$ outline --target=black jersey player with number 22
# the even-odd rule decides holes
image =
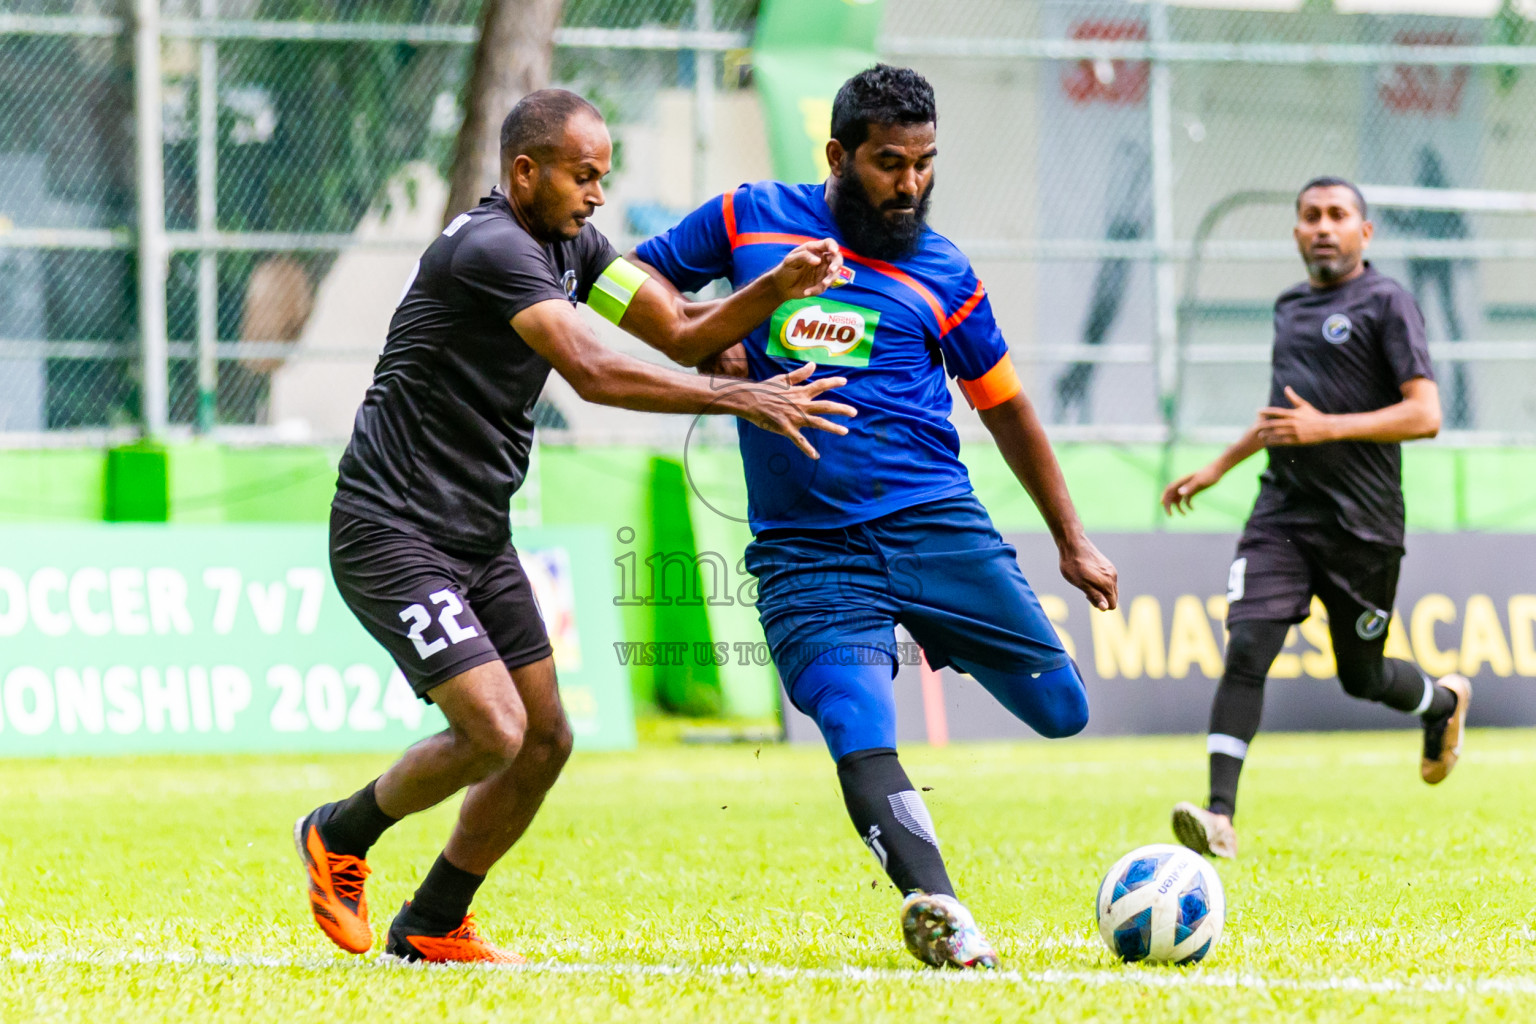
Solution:
[[[611,142],[598,110],[571,92],[543,89],[520,100],[502,126],[500,186],[475,208],[454,218],[423,254],[394,314],[385,345],[341,463],[331,522],[331,563],[339,591],[364,626],[390,653],[418,696],[441,708],[449,728],[416,744],[385,773],[345,800],[323,805],[298,820],[293,834],[306,870],[311,912],[321,931],[348,952],[363,953],[374,943],[364,890],[370,846],[395,822],[467,789],[454,830],[437,861],[388,929],[386,952],[407,960],[519,961],[480,936],[467,909],[485,874],[524,833],[569,755],[573,738],[558,696],[551,646],[509,533],[509,501],[528,469],[536,401],[552,368],[586,400],[644,411],[733,414],[788,438],[808,460],[817,456],[802,429],[847,433],[831,416],[851,416],[853,408],[822,397],[843,379],[807,380],[814,365],[753,385],[666,370],[602,347],[574,310],[577,301],[653,345],[715,352],[747,334],[784,302],[820,294],[843,265],[831,240],[810,240],[729,298],[711,303],[686,303],[623,258],[587,220],[603,201],[601,182],[611,166]]]

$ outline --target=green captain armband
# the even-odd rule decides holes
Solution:
[[[594,311],[614,325],[618,325],[642,284],[648,279],[647,273],[621,257],[614,260],[601,274],[591,288],[587,302]]]

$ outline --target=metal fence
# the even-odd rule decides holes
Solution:
[[[1061,438],[1230,441],[1266,400],[1272,301],[1304,275],[1290,236],[1296,190],[1312,176],[1336,173],[1366,184],[1377,231],[1370,253],[1377,266],[1410,286],[1424,309],[1444,395],[1448,438],[1463,443],[1527,443],[1536,437],[1536,45],[1536,34],[1512,2],[1495,19],[1336,13],[1331,3],[1294,4],[1291,12],[1222,9],[1221,2],[1194,5],[1056,0],[1028,3],[903,0],[888,7],[883,53],[925,71],[940,95],[941,178],[933,218],[976,259],[1014,339],[1014,358],[1031,364],[1033,393]]]
[[[389,307],[415,255],[435,235],[479,4],[473,0],[163,0],[131,0],[126,4],[25,0],[0,6],[0,444],[94,444],[135,435],[204,433],[235,440],[333,440],[343,435],[384,335],[369,273],[382,267]],[[748,0],[569,0],[557,39],[555,78],[592,98],[617,124],[653,121],[659,105],[695,115],[685,131],[695,180],[664,209],[638,196],[614,234],[628,237],[687,210],[687,200],[702,200],[710,112],[747,42]],[[351,295],[327,296],[338,273],[353,280]],[[310,417],[285,418],[284,409],[320,410]],[[353,316],[370,320],[366,330],[349,329]]]
[[[1276,293],[1302,276],[1289,240],[1290,196],[1312,174],[1342,173],[1374,187],[1377,264],[1414,289],[1427,313],[1452,436],[1464,442],[1536,442],[1536,34],[1510,2],[1495,19],[1346,15],[1316,8],[1284,14],[1111,0],[886,0],[883,57],[920,68],[939,90],[941,158],[932,220],[975,259],[1033,394],[1058,437],[1118,441],[1227,440],[1265,398],[1269,308]],[[147,431],[260,442],[344,438],[405,273],[437,227],[478,0],[0,0],[0,444],[95,444]],[[599,225],[624,242],[656,232],[705,196],[771,171],[749,77],[752,0],[567,0],[554,77],[589,96],[609,115],[618,144],[611,200]],[[584,406],[554,384],[544,423],[569,438],[644,440],[677,427]]]

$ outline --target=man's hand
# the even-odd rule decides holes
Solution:
[[[827,290],[837,279],[837,274],[844,264],[836,241],[826,238],[804,243],[791,250],[771,273],[773,283],[783,301],[816,296]]]
[[[803,384],[816,368],[816,364],[808,363],[793,371],[757,383],[734,387],[722,393],[731,412],[761,428],[787,437],[810,458],[817,459],[819,454],[800,432],[809,427],[840,435],[847,434],[848,428],[823,417],[831,415],[852,417],[858,413],[854,407],[818,398],[822,393],[847,383],[844,377],[830,377]]]
[[[1060,546],[1060,570],[1064,579],[1083,592],[1094,607],[1102,611],[1113,610],[1118,604],[1118,580],[1116,568],[1085,536],[1074,542]]]
[[[1208,466],[1186,475],[1168,485],[1161,497],[1161,504],[1166,514],[1171,515],[1176,508],[1182,516],[1192,509],[1192,497],[1217,483],[1222,475],[1212,467]]]
[[[1334,440],[1332,417],[1318,410],[1303,399],[1292,387],[1287,386],[1284,393],[1294,407],[1289,409],[1270,407],[1260,410],[1257,427],[1259,440],[1266,446],[1312,445]]]

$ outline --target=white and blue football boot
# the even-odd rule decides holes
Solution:
[[[994,948],[981,933],[969,911],[955,899],[946,895],[917,892],[908,896],[902,905],[900,913],[903,934],[907,947],[917,959],[935,968],[950,967],[962,969],[997,969],[1000,961]]]

